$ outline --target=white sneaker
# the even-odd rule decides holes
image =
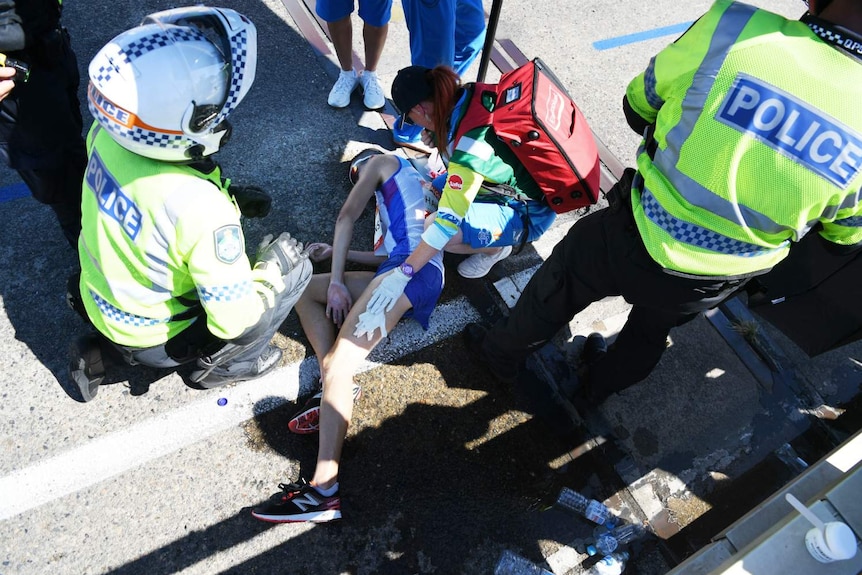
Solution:
[[[461,262],[457,268],[460,275],[465,278],[474,279],[484,277],[489,272],[493,265],[509,256],[512,251],[512,246],[505,246],[496,253],[492,254],[477,253],[472,255]]]
[[[350,98],[352,93],[359,84],[359,80],[354,70],[348,71],[341,71],[336,82],[329,93],[328,102],[329,105],[336,108],[343,108],[348,106],[350,102]]]
[[[359,81],[362,86],[364,93],[364,104],[367,109],[374,110],[385,107],[385,97],[376,74],[376,72],[372,72],[365,70],[359,77]]]

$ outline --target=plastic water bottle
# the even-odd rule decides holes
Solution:
[[[587,554],[594,555],[598,553],[607,556],[615,552],[621,546],[629,543],[643,536],[646,530],[640,525],[636,524],[625,524],[614,528],[614,529],[598,535],[595,540],[595,544],[587,546]]]
[[[590,499],[571,489],[563,487],[560,492],[556,502],[556,505],[566,510],[582,516],[600,525],[606,525],[615,526],[617,521],[616,518],[610,510],[602,503],[594,499]]]
[[[621,575],[630,556],[626,551],[609,555],[604,557],[587,571],[584,575]]]
[[[501,556],[494,570],[494,575],[553,575],[552,573],[542,568],[525,558],[511,551],[505,550]]]

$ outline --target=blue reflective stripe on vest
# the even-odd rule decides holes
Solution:
[[[697,225],[678,219],[665,210],[648,189],[644,188],[641,192],[641,203],[645,216],[676,240],[697,247],[719,253],[744,257],[754,257],[772,254],[785,248],[789,242],[785,241],[778,248],[770,249],[733,239]]]
[[[172,318],[158,319],[148,318],[126,312],[114,306],[94,292],[90,290],[90,294],[104,317],[118,323],[136,326],[151,326],[166,323]]]
[[[651,107],[657,110],[661,108],[664,104],[664,100],[657,94],[656,89],[655,62],[655,55],[650,60],[649,64],[644,73],[644,81],[645,95],[648,102]]]
[[[236,284],[217,286],[198,286],[197,290],[201,301],[208,302],[212,301],[223,302],[237,301],[242,299],[252,292],[253,287],[250,282],[241,282]]]
[[[835,220],[833,223],[837,225],[848,227],[862,227],[862,216],[852,216],[854,217],[843,218],[845,219]]]

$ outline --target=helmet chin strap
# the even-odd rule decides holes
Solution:
[[[232,126],[227,119],[223,120],[216,125],[210,128],[208,123],[199,131],[193,130],[199,120],[198,115],[207,108],[212,108],[211,112],[214,117],[217,111],[215,106],[198,106],[193,100],[184,112],[182,119],[183,132],[189,137],[198,142],[186,149],[185,156],[192,162],[199,161],[205,157],[217,152],[228,142],[232,133]]]
[[[215,148],[208,152],[208,148],[211,149],[211,143],[197,143],[191,146],[186,150],[185,154],[190,161],[195,162],[215,153],[224,147],[228,142],[232,134],[232,125],[228,120],[223,120],[214,128],[212,132],[204,136],[196,135],[198,139],[213,140],[218,136],[218,143]]]
[[[185,155],[186,155],[190,162],[196,162],[202,160],[204,157],[205,147],[201,144],[196,144],[191,146],[185,151]]]

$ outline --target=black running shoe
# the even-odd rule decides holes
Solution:
[[[103,383],[106,374],[105,365],[103,360],[99,336],[93,334],[80,337],[70,346],[70,377],[77,386],[84,402],[89,402],[96,396],[99,386]]]
[[[253,510],[252,515],[256,518],[264,521],[276,523],[295,522],[325,522],[341,519],[340,500],[338,492],[331,496],[324,496],[301,477],[298,483],[284,484],[279,484],[280,493],[273,494],[269,502]]]

